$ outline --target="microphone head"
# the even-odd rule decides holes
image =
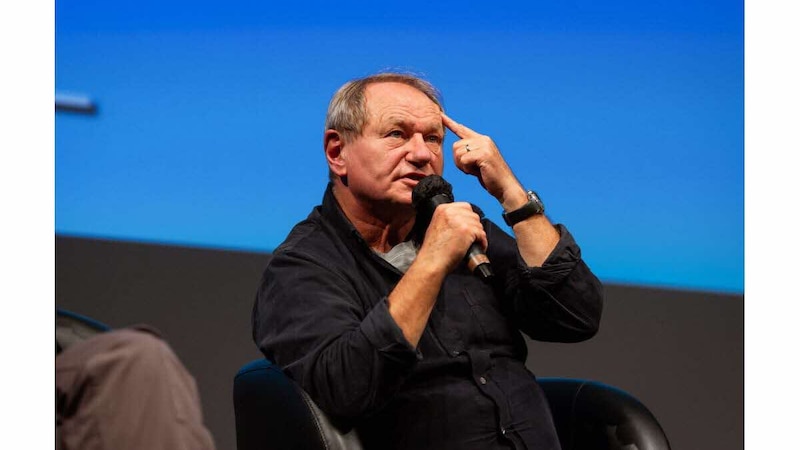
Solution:
[[[450,202],[454,201],[451,184],[438,175],[429,175],[418,182],[412,192],[412,205],[417,211],[431,199],[436,196],[442,194],[449,198]]]
[[[415,224],[412,231],[415,241],[421,244],[424,239],[425,232],[431,220],[433,212],[439,204],[453,202],[452,186],[440,176],[436,175],[430,175],[420,180],[412,191],[412,205],[415,209],[417,213]]]

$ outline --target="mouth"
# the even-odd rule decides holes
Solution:
[[[428,174],[427,174],[415,172],[414,173],[410,173],[403,176],[401,178],[405,180],[410,180],[414,182],[416,185],[419,181],[428,176]]]

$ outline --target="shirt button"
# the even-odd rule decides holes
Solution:
[[[500,430],[502,435],[506,435],[506,429],[502,427],[501,428]]]
[[[479,379],[480,384],[484,385],[487,384],[487,379],[485,377],[481,376]]]
[[[460,355],[460,352],[456,350],[455,350],[451,352],[451,355],[454,357],[456,357]]]

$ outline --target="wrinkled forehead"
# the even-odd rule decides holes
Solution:
[[[441,125],[441,107],[423,92],[411,86],[402,83],[389,82],[385,83],[375,83],[368,86],[365,90],[365,105],[369,123],[374,120],[395,122],[400,121],[418,121],[433,122]]]

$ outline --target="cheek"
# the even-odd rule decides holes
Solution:
[[[437,175],[441,175],[443,173],[444,163],[442,156],[441,158],[441,153],[440,153],[434,157],[431,161],[431,166],[433,167],[434,171]]]
[[[378,186],[386,180],[390,178],[394,172],[395,166],[390,158],[386,154],[382,157],[375,155],[360,155],[356,158],[351,158],[348,165],[348,175],[351,181],[360,186],[376,189],[382,189]]]
[[[387,175],[393,174],[397,170],[402,167],[405,156],[404,152],[391,151],[385,154],[384,154],[380,161],[376,163],[376,166],[380,167],[380,172]]]

